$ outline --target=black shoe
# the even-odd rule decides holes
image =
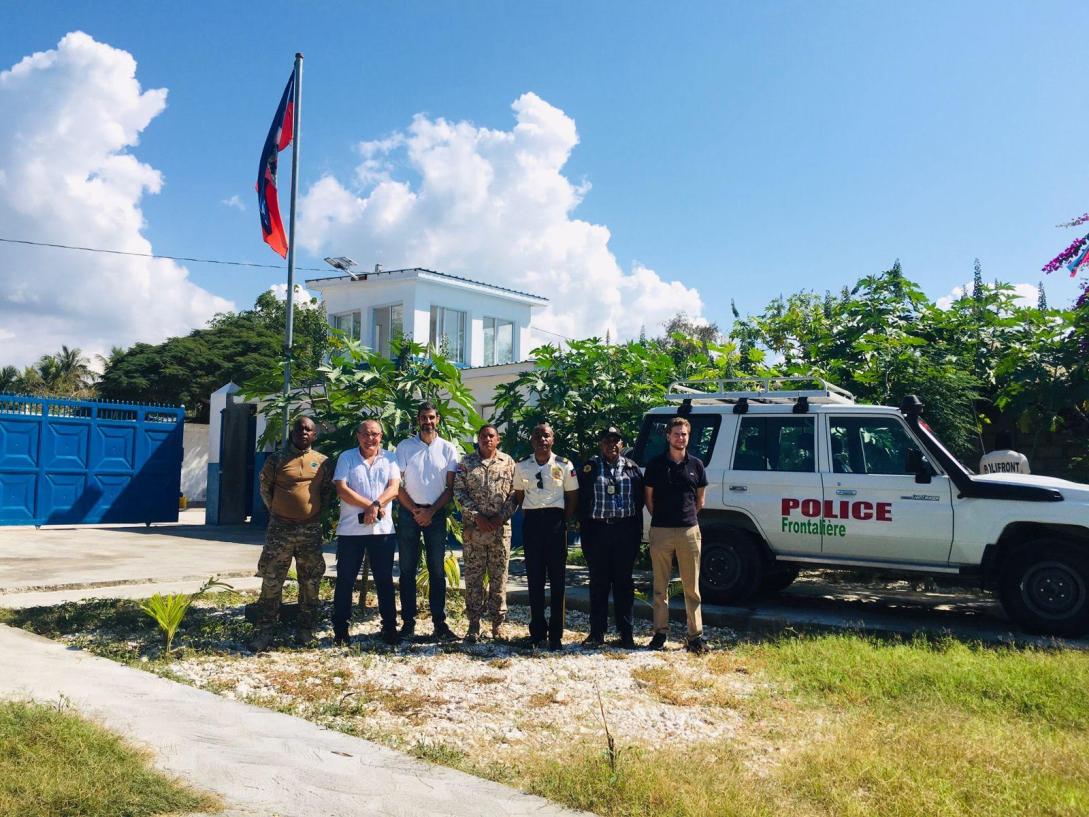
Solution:
[[[596,649],[604,647],[605,643],[603,636],[592,633],[582,641],[581,646],[586,649]]]
[[[524,643],[527,648],[535,650],[545,648],[548,640],[544,637],[539,637],[535,638],[530,636],[526,638]]]
[[[383,642],[391,646],[396,646],[400,644],[402,639],[401,636],[395,628],[381,629],[380,637]]]
[[[434,627],[432,637],[434,640],[444,642],[449,642],[458,640],[458,637],[446,623],[443,623]]]
[[[553,652],[558,651],[562,651],[563,648],[562,641],[556,640],[550,640],[548,643],[548,650]]]
[[[662,650],[666,644],[668,639],[667,635],[663,633],[656,633],[646,647],[651,650]]]
[[[311,645],[314,640],[314,634],[312,628],[299,626],[296,630],[295,635],[295,643],[297,646],[304,647]]]
[[[629,633],[621,635],[618,643],[621,648],[625,649],[632,650],[637,648],[634,640],[632,634]]]
[[[710,648],[706,641],[700,636],[687,641],[685,647],[688,652],[698,655],[709,652]]]
[[[401,626],[399,637],[403,640],[413,640],[415,636],[415,622],[406,622]]]
[[[333,644],[336,646],[350,646],[351,640],[347,627],[341,628],[334,628]]]

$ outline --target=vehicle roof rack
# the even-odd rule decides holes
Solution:
[[[846,390],[820,378],[804,376],[758,378],[760,377],[705,379],[677,381],[671,384],[665,399],[671,402],[687,401],[694,404],[750,402],[772,404],[790,404],[801,400],[810,404],[826,404],[853,405],[855,401],[854,395]]]

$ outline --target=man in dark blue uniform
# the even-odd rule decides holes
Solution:
[[[608,628],[608,613],[610,590],[613,596],[614,618],[622,648],[634,649],[633,630],[634,584],[632,575],[642,536],[642,514],[644,503],[643,477],[636,463],[620,455],[624,439],[619,429],[610,425],[599,434],[600,455],[592,457],[578,472],[580,521],[582,548],[590,573],[590,631],[582,646],[589,648],[602,647]]]

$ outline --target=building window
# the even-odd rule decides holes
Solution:
[[[484,356],[482,366],[510,363],[514,361],[513,342],[513,322],[493,317],[484,317],[483,322],[483,347]]]
[[[443,351],[450,360],[463,364],[467,362],[466,355],[466,312],[432,305],[430,312],[430,327],[429,344]]]
[[[333,328],[344,332],[347,337],[355,340],[359,340],[361,335],[361,315],[360,311],[343,313],[332,316],[332,322]]]
[[[387,358],[391,357],[391,340],[403,334],[403,304],[394,304],[392,305],[375,308],[372,313],[374,330],[373,349],[379,354]]]

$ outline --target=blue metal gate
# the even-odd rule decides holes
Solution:
[[[0,525],[157,522],[177,521],[184,427],[184,409],[165,407],[0,394]]]

